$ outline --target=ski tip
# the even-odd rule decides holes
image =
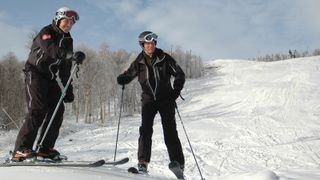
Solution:
[[[130,158],[126,157],[119,160],[113,161],[107,161],[103,164],[108,165],[115,165],[113,166],[118,165],[119,165],[127,163],[129,160],[129,159]]]
[[[124,164],[128,162],[129,162],[129,158],[127,157],[124,158],[117,161],[114,161],[114,163],[115,165]]]
[[[132,173],[137,174],[139,173],[138,169],[134,167],[130,167],[129,169],[128,167],[128,172]]]
[[[129,158],[127,157],[126,157],[121,160],[124,162],[129,162]]]
[[[105,160],[101,160],[97,161],[91,164],[92,167],[96,167],[104,165],[106,163]]]

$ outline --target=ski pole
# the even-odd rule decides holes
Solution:
[[[117,146],[118,142],[119,133],[120,125],[121,115],[123,103],[123,97],[125,86],[126,85],[122,85],[122,90],[120,104],[120,108],[119,117],[117,131],[116,142],[114,156],[114,161],[116,161]]]
[[[75,64],[75,66],[73,68],[69,78],[66,85],[65,86],[63,90],[59,100],[52,115],[47,127],[43,136],[40,142],[37,146],[36,152],[38,153],[40,149],[42,146],[44,140],[49,130],[54,118],[55,118],[55,116],[59,108],[59,107],[63,100],[66,94],[66,92],[71,82],[72,77],[74,73],[78,66],[78,64]]]
[[[178,116],[179,116],[180,120],[181,123],[185,134],[190,148],[194,159],[200,175],[201,179],[204,180],[203,176],[202,175],[201,171],[196,158],[195,155],[195,154],[192,147],[191,143],[187,134],[187,132],[185,128],[184,124],[180,115],[177,104],[176,103],[176,108]]]
[[[3,107],[2,109],[3,111],[12,122],[16,127],[18,130],[19,128],[19,127],[16,123],[7,112]],[[11,124],[10,122],[8,125]]]

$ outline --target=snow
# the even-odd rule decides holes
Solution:
[[[320,56],[301,58],[275,62],[259,62],[243,60],[216,60],[208,62],[206,66],[206,75],[202,78],[187,80],[185,88],[182,93],[186,101],[178,100],[179,110],[201,170],[205,179],[222,180],[320,180]],[[136,165],[138,131],[140,123],[140,115],[136,114],[132,117],[122,117],[121,122],[117,158],[130,157],[129,163],[114,168],[109,166],[94,168],[63,168],[35,167],[31,168],[21,167],[0,168],[1,180],[24,178],[29,179],[107,179],[175,179],[173,175],[168,168],[169,159],[163,139],[160,117],[156,116],[154,128],[152,158],[149,166],[150,176],[139,176],[126,173],[126,168]],[[113,161],[117,124],[117,118],[112,122],[108,122],[106,127],[99,127],[94,124],[74,123],[72,117],[69,121],[65,121],[56,148],[72,160],[95,160],[103,158],[108,161]],[[185,174],[188,179],[201,179],[178,116],[176,115],[179,135],[186,159],[186,165]],[[13,147],[17,131],[4,132],[0,130],[0,160],[4,161],[8,153]]]

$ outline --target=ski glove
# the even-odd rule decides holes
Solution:
[[[180,96],[180,92],[182,91],[175,89],[172,91],[171,98],[171,99],[175,100]]]
[[[78,51],[73,54],[73,59],[78,65],[83,63],[83,62],[86,57],[86,56],[82,51]]]
[[[73,86],[70,84],[66,92],[66,94],[63,100],[65,103],[70,103],[74,101]]]
[[[118,84],[123,85],[128,84],[131,80],[129,77],[124,74],[120,74],[117,78],[117,80]]]

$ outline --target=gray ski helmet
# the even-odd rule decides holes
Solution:
[[[150,42],[154,41],[155,43],[156,44],[157,44],[157,40],[158,36],[154,33],[150,31],[143,31],[138,37],[139,41],[139,45],[143,48],[142,49],[144,48],[143,45],[145,42]]]
[[[71,9],[67,7],[63,7],[59,8],[56,12],[54,18],[54,22],[55,20],[56,25],[58,25],[59,20],[63,18],[71,19],[75,22],[74,23],[79,20],[79,16],[77,12],[76,11]]]

